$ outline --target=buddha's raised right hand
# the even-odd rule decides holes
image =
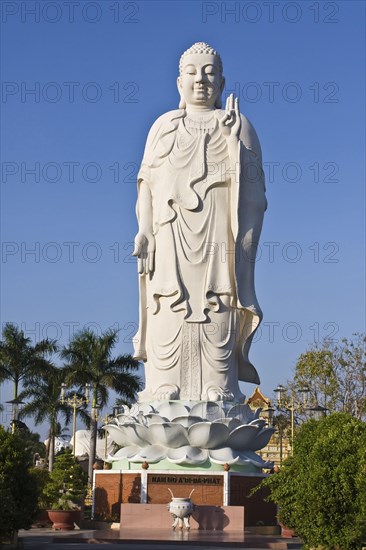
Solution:
[[[155,245],[155,238],[152,232],[145,232],[139,231],[135,238],[135,247],[133,252],[133,256],[137,256],[138,260],[138,274],[144,274],[153,273],[154,269]]]
[[[228,142],[236,143],[240,140],[241,123],[241,119],[239,107],[239,102],[238,98],[234,98],[234,94],[230,94],[227,99],[225,113],[221,119],[219,119],[219,125],[222,133]]]

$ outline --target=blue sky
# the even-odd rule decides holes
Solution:
[[[53,337],[66,344],[70,333],[89,324],[99,330],[112,326],[121,328],[117,352],[131,352],[131,339],[138,320],[138,292],[136,264],[130,254],[137,225],[135,217],[136,175],[148,129],[159,115],[178,106],[176,83],[179,55],[195,41],[207,41],[222,54],[227,94],[233,91],[239,96],[241,111],[252,121],[260,137],[267,179],[268,208],[263,229],[256,278],[257,295],[265,317],[250,355],[262,378],[262,390],[269,396],[275,386],[290,377],[298,356],[316,340],[331,336],[338,339],[365,330],[364,297],[365,266],[364,121],[364,73],[365,3],[357,1],[313,2],[218,2],[78,1],[2,1],[1,194],[1,322],[17,322],[31,338]],[[7,385],[1,387],[1,402],[11,398]],[[248,396],[255,387],[248,385],[243,389]]]

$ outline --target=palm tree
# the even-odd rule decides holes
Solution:
[[[36,425],[40,424],[47,421],[49,428],[48,447],[46,452],[48,460],[49,470],[52,471],[54,460],[55,438],[60,432],[59,416],[63,415],[66,426],[70,421],[73,412],[66,404],[61,402],[61,385],[64,375],[62,370],[49,362],[47,369],[43,369],[42,376],[34,376],[31,383],[26,389],[22,391],[19,397],[22,399],[30,399],[29,403],[25,404],[20,413],[20,417],[33,417]]]
[[[69,385],[84,386],[88,383],[91,384],[91,393],[90,447],[88,475],[90,485],[92,483],[93,469],[96,453],[97,423],[97,409],[107,406],[109,395],[109,389],[113,389],[118,394],[127,402],[132,402],[136,397],[136,392],[141,389],[141,379],[131,372],[138,370],[138,362],[129,355],[119,355],[113,358],[112,351],[117,341],[118,330],[107,330],[99,336],[87,329],[77,333],[62,351],[61,355],[66,361],[65,369],[66,381]]]
[[[31,339],[25,336],[24,332],[15,325],[11,323],[6,323],[3,330],[3,339],[0,343],[0,382],[7,380],[13,381],[14,387],[14,400],[18,400],[19,387],[21,383],[27,384],[31,379],[33,375],[39,374],[48,368],[48,363],[47,358],[53,353],[57,351],[56,340],[45,339],[38,342],[32,346]]]

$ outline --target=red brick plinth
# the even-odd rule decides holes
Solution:
[[[168,527],[170,526],[170,516],[166,511],[166,505],[171,501],[171,495],[168,489],[172,491],[175,497],[188,497],[193,489],[192,498],[193,503],[199,507],[215,510],[215,514],[226,514],[218,509],[235,508],[244,508],[244,519],[246,527],[263,525],[272,526],[276,525],[276,508],[274,504],[264,501],[269,492],[263,489],[250,496],[251,490],[260,483],[264,476],[228,471],[202,472],[151,471],[141,469],[140,471],[118,470],[100,470],[95,472],[94,489],[94,518],[100,520],[108,520],[119,521],[121,505],[134,504],[163,506],[164,514]],[[161,527],[161,523],[155,519],[156,523]],[[144,513],[145,522],[148,514]]]

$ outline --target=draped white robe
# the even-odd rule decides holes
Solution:
[[[218,120],[225,112],[216,109],[204,122],[181,109],[164,114],[156,121],[150,130],[141,167],[138,176],[138,186],[143,180],[148,186],[152,197],[153,231],[156,240],[155,267],[153,274],[140,275],[140,325],[135,340],[135,357],[145,362],[146,388],[140,395],[140,401],[153,401],[161,387],[176,387],[175,397],[184,400],[205,400],[210,398],[210,389],[219,390],[222,399],[239,400],[241,396],[237,380],[259,384],[257,371],[248,359],[250,344],[262,317],[255,293],[254,282],[255,258],[266,204],[260,145],[254,129],[242,114],[242,127],[237,159],[230,159],[226,141],[219,128]]]

